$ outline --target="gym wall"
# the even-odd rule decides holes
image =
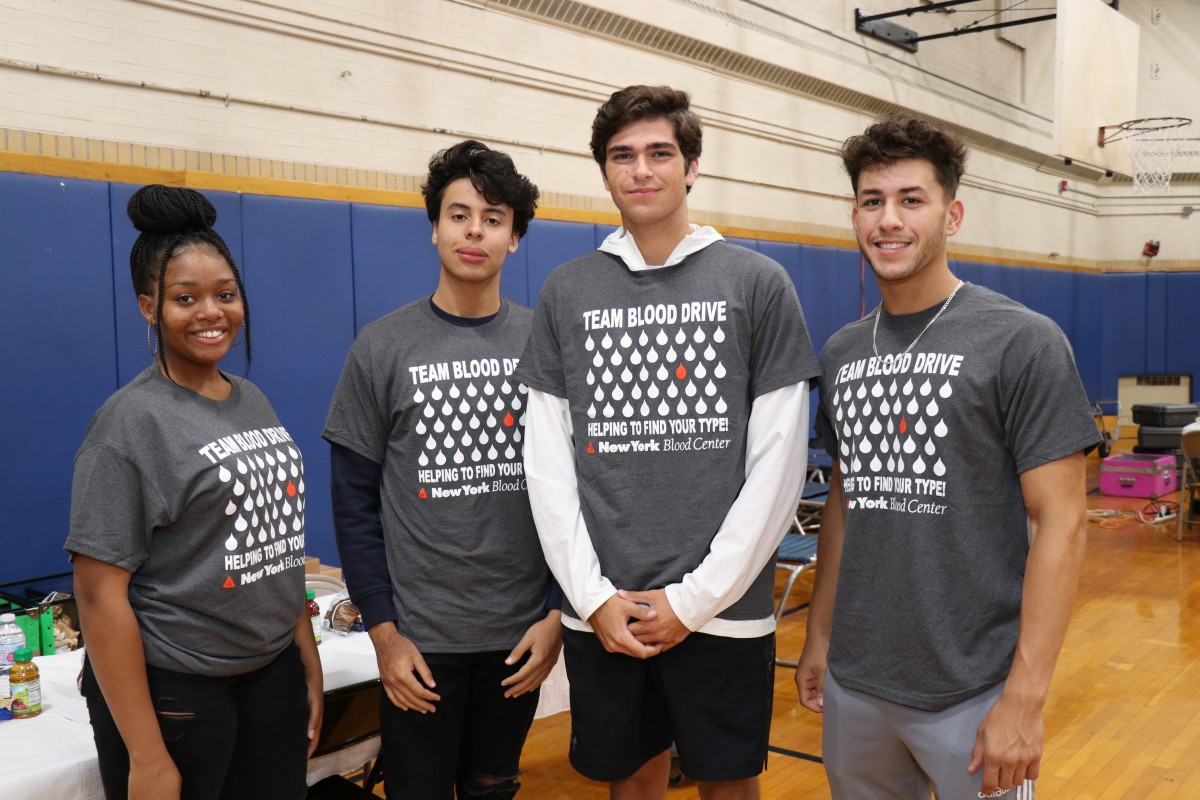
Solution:
[[[124,208],[136,185],[0,172],[0,241],[5,243],[0,300],[0,368],[9,388],[0,398],[0,483],[6,492],[0,527],[0,583],[65,571],[69,566],[61,546],[67,532],[72,462],[92,414],[106,398],[150,363],[145,332],[130,281],[127,255],[136,236]],[[308,551],[325,562],[336,563],[328,493],[328,450],[319,433],[346,353],[358,329],[400,305],[431,293],[439,272],[424,208],[207,191],[219,211],[218,227],[243,271],[253,316],[254,363],[248,375],[263,390],[305,455],[309,500],[306,510]],[[1070,338],[1089,397],[1115,397],[1117,376],[1161,372],[1200,374],[1200,351],[1193,337],[1181,336],[1200,301],[1200,272],[1106,274],[1029,268],[958,259],[951,266],[961,278],[1000,291],[1053,318]],[[835,331],[879,302],[869,268],[864,282],[859,255],[854,249],[763,239],[733,238],[781,262],[796,285],[817,348]],[[531,306],[546,275],[556,265],[594,248],[614,228],[608,224],[535,219],[516,253],[505,264],[501,289],[506,296]],[[237,350],[223,367],[236,374],[246,369]]]

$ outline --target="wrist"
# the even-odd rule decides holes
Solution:
[[[135,767],[144,768],[160,767],[166,763],[174,764],[160,735],[156,742],[148,741],[136,747],[129,747],[128,751],[131,768]]]
[[[367,632],[369,637],[376,648],[394,643],[400,638],[400,634],[393,621],[386,621],[367,628]]]
[[[1013,704],[1034,713],[1041,713],[1047,698],[1047,692],[1038,690],[1010,677],[1001,693],[1000,700]]]

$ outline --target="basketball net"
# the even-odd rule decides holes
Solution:
[[[1131,161],[1134,194],[1142,195],[1169,193],[1173,163],[1180,151],[1183,138],[1180,132],[1191,123],[1191,119],[1183,117],[1163,117],[1134,120],[1101,128],[1099,142],[1102,147],[1106,144],[1120,141],[1124,143]]]
[[[1146,135],[1134,136],[1125,141],[1131,161],[1134,193],[1142,195],[1169,193],[1171,179],[1173,174],[1172,165],[1180,150],[1182,138],[1179,133],[1184,126],[1179,126],[1156,131],[1154,136]]]

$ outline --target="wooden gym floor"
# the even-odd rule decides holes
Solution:
[[[1072,621],[1045,712],[1046,746],[1038,797],[1075,800],[1126,800],[1200,797],[1200,533],[1194,530],[1177,543],[1175,520],[1152,526],[1127,518],[1104,523],[1090,521],[1088,553]],[[761,795],[768,800],[830,797],[819,759],[821,752],[820,719],[797,705],[792,669],[777,669],[770,757]],[[605,786],[586,781],[571,769],[566,757],[570,722],[568,712],[534,722],[524,754],[522,800],[599,800],[609,797]],[[778,630],[778,651],[781,658],[797,659],[804,642],[805,611],[801,608],[785,616]],[[1110,498],[1093,493],[1088,497],[1090,509],[1140,509],[1147,501]],[[794,587],[790,605],[800,606],[811,593],[811,578],[803,575]],[[668,799],[697,798],[695,786],[686,784],[668,791]]]

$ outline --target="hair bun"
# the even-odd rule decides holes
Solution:
[[[132,224],[140,233],[173,233],[211,229],[217,218],[217,211],[210,201],[198,192],[192,189],[153,184],[138,189],[129,200],[127,212]]]

